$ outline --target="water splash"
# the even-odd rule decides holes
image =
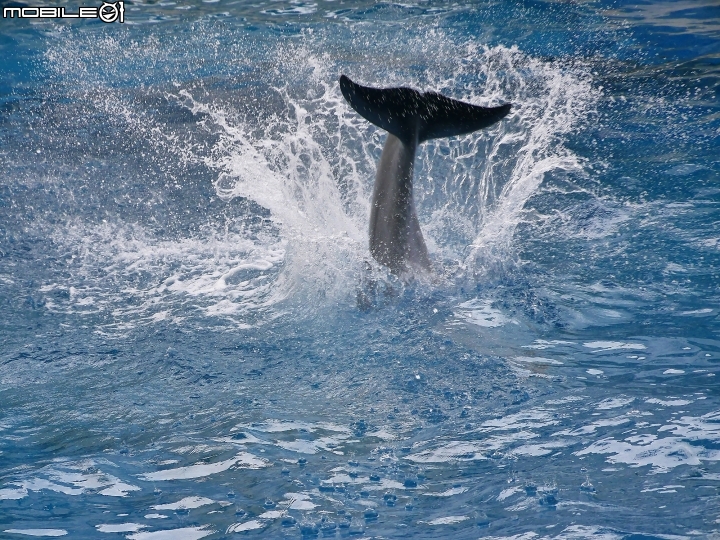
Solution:
[[[443,276],[476,280],[513,259],[513,233],[524,217],[526,203],[540,192],[544,179],[555,172],[582,173],[584,163],[563,144],[598,99],[587,70],[580,64],[567,65],[530,57],[515,47],[491,47],[466,41],[458,48],[457,38],[436,28],[421,30],[404,46],[403,59],[421,54],[435,70],[415,71],[396,56],[383,65],[348,63],[372,36],[365,36],[348,50],[338,50],[337,41],[322,31],[303,30],[296,41],[268,47],[240,36],[235,46],[221,51],[210,37],[221,29],[206,24],[202,41],[191,37],[160,43],[152,36],[125,44],[122,37],[104,38],[122,60],[100,65],[83,50],[81,36],[60,36],[63,54],[49,53],[47,59],[58,79],[69,86],[81,73],[84,83],[75,91],[154,151],[169,181],[182,190],[181,178],[200,166],[211,179],[215,195],[228,204],[245,199],[266,210],[280,237],[266,246],[275,272],[265,275],[270,294],[257,292],[262,301],[225,278],[242,266],[258,262],[244,259],[219,266],[182,250],[205,252],[192,246],[214,242],[218,236],[210,217],[202,235],[177,241],[178,256],[198,263],[187,271],[214,285],[168,286],[166,291],[214,298],[215,307],[206,307],[205,314],[231,315],[240,296],[266,308],[288,301],[314,311],[320,297],[325,305],[353,302],[353,292],[370,257],[366,233],[375,165],[384,141],[384,133],[355,115],[342,98],[336,76],[348,69],[359,72],[359,81],[377,86],[404,85],[441,92],[477,104],[514,103],[513,114],[491,129],[451,140],[433,140],[421,148],[416,169],[416,196],[421,224],[431,255]],[[202,67],[193,60],[201,56],[226,65],[224,82],[201,79]],[[144,86],[138,82],[160,65],[165,73],[177,62],[174,84]],[[122,102],[108,97],[107,89],[121,83],[139,86],[135,96]],[[116,242],[113,256],[120,266],[131,259]],[[201,47],[202,55],[186,53],[188,46]],[[387,272],[375,266],[376,276],[388,280]],[[247,71],[236,84],[239,63]],[[148,289],[134,292],[139,297],[155,294]],[[251,240],[241,234],[229,243]],[[124,62],[131,62],[138,71],[128,70]],[[248,214],[228,218],[247,221]],[[126,245],[129,252],[134,250],[132,237]],[[172,279],[165,267],[163,280]],[[129,273],[137,262],[126,263]],[[117,81],[116,73],[129,80]]]

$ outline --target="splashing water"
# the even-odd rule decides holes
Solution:
[[[10,59],[0,67],[0,301],[4,315],[0,329],[0,511],[3,535],[152,538],[258,537],[569,538],[690,537],[718,534],[717,369],[718,212],[717,201],[717,31],[705,20],[712,5],[676,13],[670,3],[642,9],[581,3],[417,3],[259,2],[253,4],[190,1],[126,4],[126,24],[10,20],[0,50]],[[408,86],[481,105],[513,104],[512,114],[486,131],[422,144],[416,162],[414,195],[437,279],[402,282],[370,259],[367,233],[373,178],[386,134],[351,111],[337,87],[341,72],[370,87]]]
[[[328,44],[331,36],[305,32],[300,43],[260,52],[261,58],[272,59],[270,73],[257,73],[259,89],[242,88],[238,95],[221,96],[204,81],[176,82],[174,90],[148,89],[146,94],[119,105],[96,88],[112,84],[105,65],[91,77],[87,70],[93,59],[76,39],[68,40],[64,54],[51,54],[48,61],[67,82],[81,76],[93,84],[76,89],[126,126],[137,137],[164,153],[181,158],[180,164],[204,165],[211,173],[216,194],[221,200],[248,199],[266,210],[279,235],[276,246],[255,262],[237,260],[198,279],[216,283],[212,286],[185,284],[182,276],[172,275],[169,291],[214,296],[221,305],[206,308],[206,313],[231,314],[233,303],[244,302],[243,313],[251,306],[267,306],[290,299],[303,303],[320,295],[330,303],[348,301],[370,256],[367,247],[367,226],[374,169],[385,135],[353,113],[343,101],[337,82],[342,63],[318,51]],[[401,84],[445,92],[475,104],[515,103],[514,112],[502,123],[486,131],[448,140],[430,141],[421,148],[416,169],[416,195],[422,229],[441,275],[471,275],[476,281],[488,267],[512,260],[512,237],[527,201],[534,195],[548,172],[582,172],[581,160],[564,146],[564,139],[591,110],[597,96],[582,65],[534,60],[515,48],[467,45],[449,73],[410,74]],[[128,44],[107,38],[105,46],[133,64],[149,70],[163,59],[175,59],[183,43],[159,44],[152,36],[145,42]],[[248,263],[262,274],[272,268],[272,293],[260,301],[246,290],[237,290],[220,276],[241,271]],[[200,121],[185,132],[145,109],[149,100],[160,100]],[[443,33],[434,30],[410,43],[404,54],[411,56],[426,46],[423,37],[440,43],[441,54],[458,53]],[[210,53],[231,66],[253,50],[235,49],[222,53],[213,47]],[[368,73],[366,83],[378,85],[397,84]],[[225,242],[227,250],[244,238],[211,239],[211,243]],[[196,241],[186,239],[175,245],[179,256]],[[108,72],[115,76],[122,64]],[[206,53],[210,38],[202,42]]]

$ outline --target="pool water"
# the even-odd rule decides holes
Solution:
[[[720,9],[715,1],[454,2],[132,0],[125,2],[125,23],[105,24],[97,20],[3,19],[0,49],[0,529],[7,538],[40,537],[159,539],[282,538],[461,538],[566,539],[712,538],[720,532]],[[414,197],[435,272],[431,278],[399,279],[371,260],[367,235],[373,177],[386,134],[357,115],[339,93],[340,73],[370,87],[409,86],[485,106],[513,103],[511,115],[485,131],[422,144],[416,161]]]

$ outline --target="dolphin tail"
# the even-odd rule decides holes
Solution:
[[[482,107],[455,100],[433,92],[422,93],[412,89],[403,87],[382,89],[366,87],[355,83],[346,76],[340,75],[340,87],[343,95],[356,112],[372,123],[384,129],[405,142],[411,142],[417,136],[418,143],[431,139],[461,135],[485,128],[495,123],[507,115],[511,108],[511,104],[494,107]]]

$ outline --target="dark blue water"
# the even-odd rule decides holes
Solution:
[[[323,1],[126,2],[126,23],[1,20],[0,53],[0,528],[5,536],[155,539],[240,538],[709,538],[720,533],[720,158],[720,9],[715,2],[586,2],[391,3]],[[356,115],[343,100],[337,83],[340,73],[371,86],[407,85],[483,105],[513,102],[512,115],[486,131],[423,145],[416,166],[416,202],[436,278],[403,282],[368,261],[367,230],[373,176],[385,135]]]

